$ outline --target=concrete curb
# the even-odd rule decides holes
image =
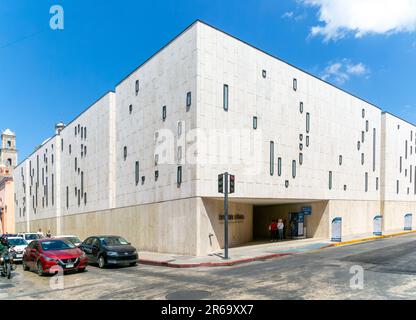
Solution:
[[[280,257],[282,257],[297,254],[295,253],[283,253],[281,254],[272,254],[261,256],[250,258],[246,258],[232,261],[222,262],[212,262],[192,263],[184,264],[168,262],[149,260],[143,259],[139,259],[140,264],[156,266],[160,266],[174,268],[186,268],[209,267],[224,267],[231,266],[248,263],[258,261],[262,261]]]
[[[347,241],[336,243],[329,245],[329,247],[335,247],[347,245],[352,244],[367,242],[373,241],[381,239],[389,238],[407,235],[416,233],[416,231],[407,231],[405,232],[401,232],[392,234],[377,236],[355,239]]]
[[[232,261],[220,262],[212,262],[190,263],[175,263],[168,261],[160,261],[144,259],[139,259],[139,263],[145,265],[160,266],[172,268],[188,268],[211,267],[222,267],[233,266],[258,261],[262,261],[280,257],[296,255],[296,254],[317,252],[328,248],[335,247],[350,245],[351,244],[368,242],[386,238],[390,238],[395,237],[416,233],[416,230],[414,231],[401,232],[387,235],[369,237],[351,240],[337,243],[329,244],[320,248],[308,251],[302,252],[291,252],[287,253],[271,254],[250,258],[245,258],[237,260]]]

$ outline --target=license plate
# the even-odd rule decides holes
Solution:
[[[16,258],[22,258],[23,256],[23,254],[16,254]]]
[[[74,266],[74,264],[68,264],[67,263],[66,268],[73,268]]]

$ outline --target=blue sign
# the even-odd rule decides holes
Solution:
[[[341,242],[342,236],[342,218],[340,217],[336,217],[338,218],[333,219],[332,224],[332,236],[331,240],[334,242]]]
[[[373,232],[375,236],[381,236],[382,234],[382,216],[379,215],[374,218],[373,223],[374,230]]]
[[[413,215],[409,213],[405,215],[405,225],[404,230],[407,231],[411,231],[412,229],[412,217]]]
[[[309,216],[312,214],[312,207],[310,206],[306,206],[301,208],[303,209],[301,210],[304,215]]]

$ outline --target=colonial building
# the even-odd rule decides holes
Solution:
[[[142,250],[194,255],[204,255],[223,247],[223,205],[217,184],[218,174],[228,171],[236,176],[236,192],[230,196],[230,244],[234,246],[267,237],[270,219],[283,218],[291,235],[338,240],[344,238],[414,228],[415,222],[412,216],[416,208],[416,128],[410,123],[383,112],[377,107],[234,37],[198,20],[118,84],[113,92],[107,93],[65,127],[60,123],[55,135],[45,142],[16,168],[14,175],[16,186],[16,224],[19,231],[50,229],[54,233],[69,233],[85,237],[95,234],[116,234],[124,236]]]
[[[14,212],[14,193],[13,174],[13,170],[17,163],[17,152],[15,142],[15,134],[8,129],[7,129],[1,133],[0,162],[0,229],[1,227],[0,234],[5,233],[13,233],[15,229]]]

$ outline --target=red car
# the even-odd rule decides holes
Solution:
[[[22,265],[25,271],[36,270],[40,276],[47,274],[54,274],[61,270],[64,271],[76,271],[81,272],[85,271],[88,263],[88,259],[84,252],[71,243],[67,241],[59,239],[40,239],[31,242],[27,247],[23,255]]]

